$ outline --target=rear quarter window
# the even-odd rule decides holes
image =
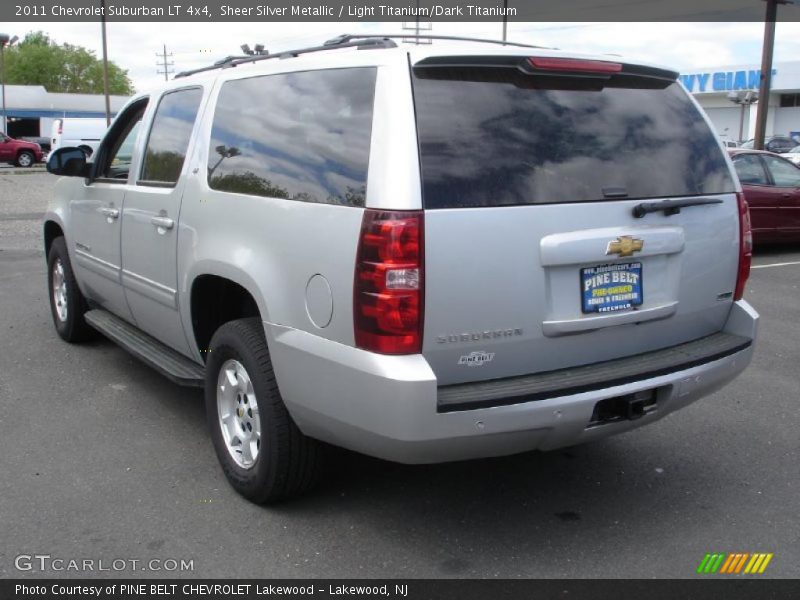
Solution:
[[[222,191],[310,202],[357,206],[365,204],[376,72],[374,67],[359,67],[263,76],[229,81],[224,84],[219,95],[213,122],[208,161],[208,183],[211,188]]]
[[[541,204],[702,195],[735,191],[734,183],[717,140],[699,112],[678,83],[638,78],[600,82],[572,77],[532,76],[511,68],[437,67],[412,69],[425,208],[449,208]]]

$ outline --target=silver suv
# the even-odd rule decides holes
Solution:
[[[61,148],[49,159],[48,170],[61,176],[43,224],[53,319],[60,337],[74,343],[98,331],[181,385],[204,387],[209,426],[218,457],[232,486],[254,502],[275,501],[311,487],[327,443],[403,463],[441,462],[561,447],[598,439],[655,421],[732,381],[751,361],[758,315],[742,298],[750,267],[751,239],[748,211],[729,160],[702,112],[669,70],[530,47],[462,41],[400,48],[389,38],[344,36],[319,47],[261,56],[231,58],[205,69],[180,75],[159,91],[134,96],[118,115],[90,163],[79,149]]]

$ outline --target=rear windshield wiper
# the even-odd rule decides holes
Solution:
[[[663,211],[666,216],[668,216],[680,213],[681,208],[693,206],[716,204],[722,203],[722,199],[704,198],[692,198],[694,199],[666,200],[659,202],[649,202],[641,203],[635,206],[632,211],[635,218],[641,218],[650,213]]]

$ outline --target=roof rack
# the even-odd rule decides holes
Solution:
[[[175,79],[213,70],[234,67],[244,64],[277,58],[289,58],[309,53],[351,47],[355,47],[359,49],[382,48],[393,48],[398,47],[392,39],[411,39],[418,38],[435,40],[464,41],[530,48],[542,48],[544,47],[513,42],[469,37],[419,34],[404,34],[370,34],[358,35],[344,34],[328,40],[321,45],[254,56],[229,56],[216,62],[209,66],[181,72],[175,75]]]
[[[405,33],[403,34],[363,34],[357,35],[345,34],[327,41],[324,45],[330,45],[334,46],[341,43],[350,42],[354,40],[371,38],[392,39],[416,39],[414,38],[451,41],[465,41],[500,45],[540,49],[546,47],[521,43],[490,39],[470,37],[429,34],[413,34]]]
[[[364,36],[364,38],[340,43],[326,43],[322,45],[252,56],[230,56],[216,62],[209,66],[181,72],[175,75],[175,79],[213,70],[234,67],[243,64],[278,58],[280,59],[296,57],[302,54],[349,47],[356,47],[360,49],[377,48],[387,48],[396,47],[395,43],[388,39],[383,39],[376,36]]]

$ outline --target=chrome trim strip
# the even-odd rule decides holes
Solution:
[[[542,323],[542,333],[548,337],[554,337],[604,328],[618,325],[662,319],[669,317],[677,311],[678,301],[673,301],[652,308],[615,313],[605,313],[600,316],[587,317],[575,319],[552,321],[546,321]]]
[[[76,247],[75,252],[78,264],[93,272],[120,284],[120,267],[97,257],[81,249]]]
[[[126,269],[122,269],[122,281],[125,288],[138,293],[161,304],[173,309],[177,309],[177,291],[169,287],[130,271]]]

